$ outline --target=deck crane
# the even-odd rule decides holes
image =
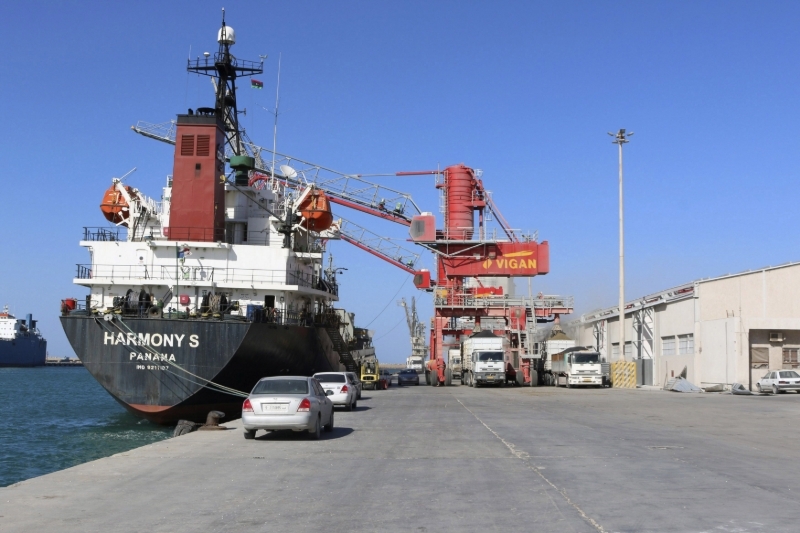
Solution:
[[[422,372],[425,361],[428,355],[428,347],[425,341],[425,326],[423,322],[419,320],[416,308],[416,299],[412,297],[410,310],[404,298],[398,301],[398,305],[404,308],[411,341],[411,354],[407,359],[407,368],[413,369]]]
[[[430,335],[430,358],[424,371],[431,385],[450,384],[451,380],[445,366],[445,351],[481,329],[481,319],[490,319],[494,325],[501,321],[504,325],[492,331],[509,339],[505,375],[520,384],[538,384],[542,368],[532,338],[537,322],[558,321],[560,315],[572,313],[572,297],[546,296],[516,298],[491,285],[493,278],[530,277],[549,273],[549,245],[547,241],[538,242],[535,235],[523,234],[509,225],[483,183],[480,172],[462,164],[450,166],[442,170],[394,173],[399,176],[433,175],[441,195],[444,225],[437,229],[435,216],[429,212],[422,212],[410,195],[366,180],[363,175],[342,173],[284,154],[274,153],[275,165],[262,156],[273,151],[256,145],[242,131],[241,146],[255,161],[256,172],[291,188],[303,188],[312,183],[327,194],[331,202],[409,227],[411,241],[434,254],[436,261],[435,279],[426,269],[414,270],[414,263],[398,258],[384,246],[387,239],[364,240],[365,233],[344,233],[344,239],[414,275],[416,288],[434,292],[434,313]],[[155,124],[140,122],[131,128],[139,134],[172,144],[176,141],[173,123]],[[487,222],[496,221],[501,233],[490,231]]]

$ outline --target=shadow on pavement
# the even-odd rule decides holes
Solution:
[[[283,441],[306,440],[312,440],[307,432],[297,432],[290,430],[280,430],[276,431],[272,431],[262,435],[260,430],[255,440],[262,441]],[[343,427],[334,427],[333,431],[329,433],[323,432],[320,440],[331,440],[345,437],[353,433],[354,429]]]

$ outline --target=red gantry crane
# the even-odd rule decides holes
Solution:
[[[416,288],[434,293],[434,309],[430,333],[430,358],[424,371],[430,385],[451,385],[451,378],[445,363],[447,348],[459,345],[466,337],[482,329],[483,320],[496,335],[507,337],[506,378],[522,385],[537,385],[543,368],[532,337],[538,322],[559,321],[560,315],[571,313],[573,308],[572,298],[557,296],[518,297],[505,293],[502,286],[491,285],[498,278],[532,277],[549,273],[549,243],[521,233],[511,228],[485,188],[479,172],[462,164],[450,166],[442,170],[399,172],[395,176],[434,175],[442,199],[443,227],[437,228],[434,213],[421,211],[408,194],[365,180],[363,175],[348,175],[255,145],[243,130],[239,144],[242,152],[254,158],[257,173],[274,178],[292,188],[304,188],[311,184],[325,193],[330,202],[409,227],[411,241],[434,254],[436,265],[435,279],[429,270],[415,268],[419,255],[350,222],[344,221],[337,230],[342,239],[414,275]],[[175,123],[155,124],[140,122],[131,129],[140,134],[174,145]],[[258,175],[251,175],[248,186],[253,186],[259,179]],[[500,227],[489,230],[487,223],[493,220]]]

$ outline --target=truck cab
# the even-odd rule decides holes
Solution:
[[[406,368],[415,370],[418,374],[423,372],[424,366],[424,358],[420,356],[411,356],[407,358],[406,364]]]
[[[603,374],[600,353],[588,348],[577,347],[568,349],[552,356],[551,369],[556,378],[556,385],[564,385],[569,388],[575,386],[603,386]]]
[[[448,356],[447,367],[451,369],[453,379],[462,379],[462,369],[461,350],[457,348],[455,349],[448,349]]]
[[[505,352],[496,350],[486,350],[482,351],[477,351],[472,353],[473,369],[476,384],[504,384],[506,380],[505,373]]]
[[[472,335],[462,343],[461,352],[463,383],[473,387],[484,385],[504,385],[506,381],[507,338],[496,335],[489,331],[483,331]]]

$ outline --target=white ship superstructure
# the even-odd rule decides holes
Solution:
[[[147,307],[151,313],[180,312],[196,315],[221,311],[211,309],[211,297],[204,307],[203,298],[208,295],[224,296],[227,302],[238,302],[238,308],[229,313],[244,317],[249,306],[259,306],[275,314],[299,319],[301,314],[318,311],[337,299],[334,269],[330,269],[327,278],[323,270],[323,249],[318,235],[295,223],[291,229],[290,247],[285,247],[285,234],[281,232],[287,219],[302,219],[298,208],[313,191],[310,187],[298,195],[286,190],[277,179],[257,176],[255,187],[225,183],[225,233],[219,241],[176,240],[168,238],[173,178],[168,177],[161,202],[156,202],[116,179],[106,197],[115,194],[125,202],[116,201],[119,214],[118,228],[86,228],[80,244],[89,251],[90,263],[79,265],[75,283],[90,288],[89,311],[101,314],[120,307],[122,297],[129,306],[150,303]],[[335,233],[329,231],[326,236],[335,238]]]

